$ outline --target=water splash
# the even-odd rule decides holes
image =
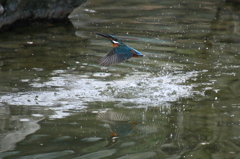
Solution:
[[[44,91],[11,93],[0,97],[1,101],[13,105],[24,105],[51,106],[49,107],[57,112],[52,118],[61,118],[70,115],[66,110],[80,110],[85,108],[88,106],[88,102],[100,101],[107,102],[118,102],[118,106],[126,106],[126,103],[130,103],[135,107],[159,106],[163,104],[167,106],[167,103],[179,100],[179,98],[190,97],[194,94],[193,90],[194,85],[186,84],[187,80],[198,75],[198,72],[184,72],[176,71],[172,73],[165,73],[154,74],[143,72],[132,73],[120,79],[109,81],[102,80],[102,77],[98,77],[101,73],[96,73],[86,78],[82,75],[70,74],[62,74],[62,72],[54,74],[58,77],[51,77],[48,82],[41,83],[37,80],[29,85],[40,89],[43,88],[52,88]],[[113,76],[115,75],[108,74],[108,76]]]

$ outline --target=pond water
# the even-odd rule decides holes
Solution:
[[[155,0],[121,1],[104,0],[100,2],[96,0],[89,0],[86,4],[74,10],[69,17],[72,24],[66,23],[55,24],[51,23],[39,24],[35,23],[30,26],[16,27],[7,32],[1,33],[0,42],[0,158],[8,159],[53,158],[69,159],[102,158],[133,158],[144,159],[148,158],[165,159],[240,159],[240,153],[240,48],[240,34],[239,5],[216,0],[209,1],[177,0],[159,1]],[[122,63],[108,67],[100,67],[97,61],[111,49],[111,43],[105,38],[95,35],[96,32],[114,35],[123,42],[144,54],[142,58],[132,58]]]

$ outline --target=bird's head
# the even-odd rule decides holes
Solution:
[[[109,39],[113,45],[113,47],[116,47],[120,45],[121,44],[122,44],[117,38],[109,34],[95,33],[101,36],[105,37]]]

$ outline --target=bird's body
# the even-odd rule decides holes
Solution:
[[[109,34],[105,34],[97,33],[96,34],[100,35],[109,39],[113,46],[113,49],[105,56],[101,58],[100,57],[99,64],[103,66],[107,66],[116,64],[120,62],[122,62],[132,57],[144,56],[140,53],[140,52],[132,48],[121,42],[116,38],[113,36]]]

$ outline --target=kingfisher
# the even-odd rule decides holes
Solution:
[[[119,41],[117,38],[109,34],[95,33],[97,34],[104,37],[108,38],[112,44],[113,45],[113,49],[109,51],[109,53],[105,56],[99,59],[99,64],[102,66],[108,66],[116,64],[124,61],[132,57],[136,57],[143,56],[143,54],[142,54],[138,51]]]

